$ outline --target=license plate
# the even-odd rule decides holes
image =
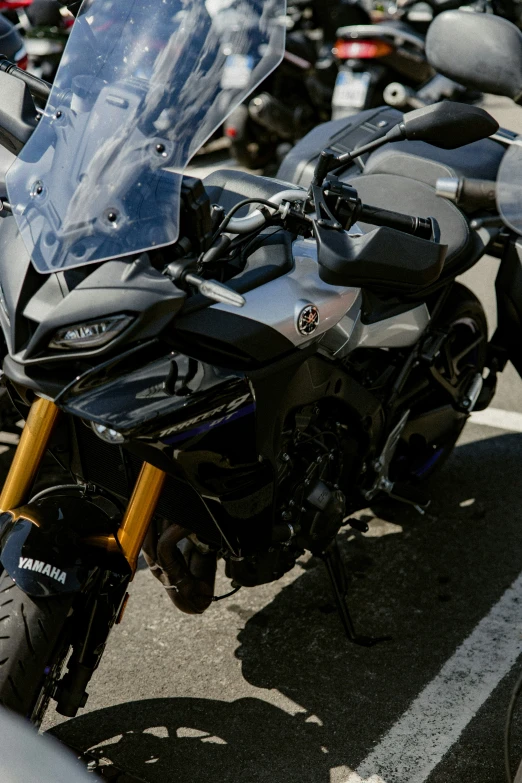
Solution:
[[[364,106],[370,84],[371,78],[370,74],[366,72],[355,73],[350,70],[341,70],[338,74],[336,81],[332,101],[334,107],[347,107],[360,108]]]
[[[249,85],[250,79],[254,64],[253,57],[245,55],[232,54],[227,56],[221,79],[221,87],[223,90],[234,89],[244,89]]]
[[[64,44],[47,39],[33,39],[25,37],[25,44],[29,56],[41,57],[53,54],[57,54],[63,52]]]

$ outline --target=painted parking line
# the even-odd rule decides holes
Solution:
[[[512,432],[522,432],[522,413],[494,408],[488,408],[482,411],[472,412],[470,419],[470,423],[501,429],[508,430]]]
[[[430,682],[357,769],[357,774],[364,780],[379,774],[385,783],[423,783],[437,766],[500,682],[510,671],[522,650],[522,573],[444,665],[438,675]]]

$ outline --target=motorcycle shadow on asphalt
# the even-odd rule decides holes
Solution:
[[[267,690],[267,701],[250,697],[229,701],[201,698],[159,698],[121,704],[84,714],[54,728],[55,736],[82,751],[89,749],[144,781],[240,781],[330,782],[344,779],[333,770],[356,767],[452,654],[518,575],[522,567],[520,456],[522,452],[522,435],[483,436],[487,438],[459,447],[440,473],[431,480],[433,503],[424,518],[411,509],[390,502],[372,509],[370,529],[391,533],[368,537],[344,532],[341,545],[351,577],[350,603],[359,632],[378,636],[390,634],[393,640],[368,649],[348,643],[333,607],[323,565],[314,559],[302,560],[302,573],[259,612],[250,612],[238,601],[229,603],[228,611],[246,620],[235,654],[241,661],[243,677],[252,685]],[[483,743],[466,774],[480,782],[495,779],[502,764],[500,743]],[[498,714],[481,732],[498,731]],[[436,771],[429,781],[441,781]]]

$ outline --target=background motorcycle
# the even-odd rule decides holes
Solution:
[[[18,68],[26,69],[28,64],[28,57],[26,48],[22,37],[16,26],[3,15],[0,15],[0,54],[2,54],[9,60],[15,63]],[[24,3],[26,0],[16,0],[12,2],[9,0],[3,0],[0,4],[0,12],[14,5],[19,8],[19,2]]]
[[[60,6],[56,0],[3,0],[0,4],[0,11],[11,23],[15,25],[23,36],[30,70],[37,75],[48,81],[53,80],[67,40],[69,30],[74,18],[71,15],[60,11]]]
[[[449,7],[454,8],[464,4],[461,0],[445,0],[419,3],[415,0],[393,8],[393,16],[381,15],[376,24],[360,24],[339,28],[333,52],[339,63],[339,70],[332,99],[332,119],[337,119],[365,109],[380,106],[385,102],[398,108],[412,108],[446,99],[474,102],[480,98],[480,92],[468,91],[453,80],[439,78],[428,61],[425,51],[425,34],[434,16]],[[422,85],[423,89],[415,106],[409,100]]]
[[[262,168],[281,159],[292,145],[316,125],[330,118],[332,93],[337,73],[337,67],[331,52],[336,26],[357,23],[369,19],[361,4],[350,2],[316,2],[312,0],[298,0],[289,5],[287,12],[287,33],[285,54],[281,64],[242,106],[234,111],[225,124],[225,135],[230,139],[232,155],[243,166],[254,169]]]

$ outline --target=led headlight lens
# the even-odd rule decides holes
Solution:
[[[96,348],[107,344],[123,331],[133,321],[132,317],[125,315],[115,315],[103,319],[90,321],[74,325],[58,330],[49,344],[49,348],[62,349],[71,349]]]
[[[102,424],[93,422],[91,424],[92,428],[97,435],[103,440],[109,443],[114,444],[120,444],[124,442],[125,438],[120,433],[113,429],[109,428]]]

